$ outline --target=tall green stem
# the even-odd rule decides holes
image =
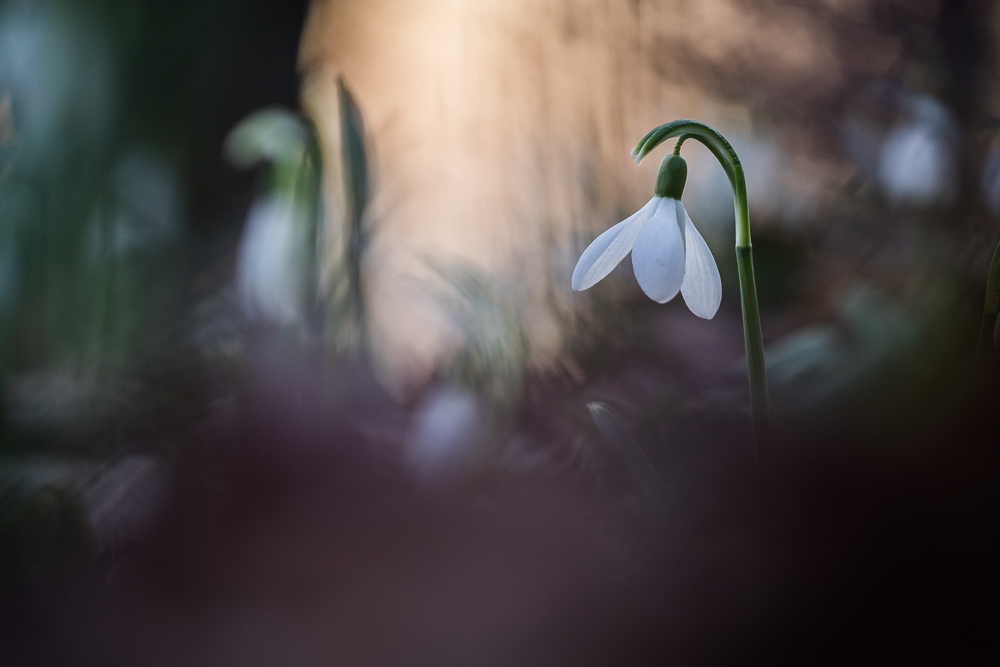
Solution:
[[[754,277],[746,184],[742,164],[734,149],[720,133],[705,124],[691,120],[677,120],[656,128],[646,135],[632,151],[632,156],[639,162],[662,142],[671,138],[680,137],[678,144],[689,138],[697,140],[708,148],[721,164],[731,184],[736,212],[736,248],[747,359],[755,454],[759,462],[767,463],[771,456],[771,441],[767,381],[759,312]]]
[[[977,349],[977,359],[981,362],[986,362],[991,356],[994,329],[1000,310],[1000,245],[998,245],[992,259],[987,282],[987,290]]]

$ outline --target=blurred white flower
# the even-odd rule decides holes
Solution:
[[[11,96],[18,123],[18,134],[31,149],[24,152],[24,159],[45,161],[65,151],[64,141],[69,137],[92,146],[101,145],[113,131],[116,103],[115,79],[108,38],[85,3],[41,3],[9,2],[0,6],[0,81]]]
[[[293,112],[277,108],[264,108],[243,119],[227,136],[224,151],[230,162],[244,168],[260,163],[266,164],[262,189],[251,206],[239,244],[236,271],[236,287],[241,306],[249,319],[288,327],[302,324],[315,287],[315,260],[316,248],[319,168],[310,158],[309,147],[310,135],[306,123]]]
[[[687,305],[695,315],[707,319],[714,317],[721,303],[722,291],[721,278],[713,255],[678,199],[655,196],[637,212],[600,235],[583,253],[572,275],[572,289],[579,291],[586,290],[607,276],[631,250],[635,277],[645,294],[659,303],[665,303],[673,299],[680,290]]]
[[[878,171],[879,183],[891,203],[923,206],[949,203],[955,195],[957,185],[953,145],[954,123],[948,110],[934,99],[920,95],[911,95],[903,103],[906,119],[893,128],[883,142],[879,156]]]
[[[482,433],[485,426],[485,411],[479,399],[469,391],[453,386],[444,386],[433,389],[425,398],[416,412],[408,439],[405,460],[421,483],[444,483],[457,479],[474,467],[475,460],[482,448]]]
[[[298,323],[302,317],[303,297],[308,278],[302,269],[301,229],[308,224],[291,197],[280,195],[264,196],[254,202],[248,214],[245,229],[239,245],[236,270],[236,284],[241,306],[250,319],[267,321],[286,326]]]

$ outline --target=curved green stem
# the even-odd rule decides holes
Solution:
[[[986,296],[977,349],[977,359],[981,362],[985,362],[992,357],[992,347],[994,329],[1000,310],[1000,244],[998,244],[992,259],[987,282]]]
[[[707,147],[721,164],[729,180],[733,192],[736,215],[736,251],[738,266],[748,369],[750,398],[753,426],[755,455],[760,462],[770,461],[771,444],[767,381],[760,321],[753,267],[746,184],[742,164],[734,149],[720,133],[705,124],[692,120],[677,120],[656,128],[646,135],[632,151],[632,156],[638,163],[662,142],[673,137],[680,137],[678,145],[687,139],[695,139]]]

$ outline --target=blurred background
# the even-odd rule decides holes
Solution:
[[[745,662],[920,652],[950,656],[994,650],[1000,434],[996,358],[974,358],[990,263],[1000,237],[1000,10],[992,0],[273,0],[3,0],[0,4],[0,663],[49,665],[516,665]],[[640,293],[628,260],[587,293],[571,292],[569,275],[586,245],[648,200],[665,146],[637,168],[628,152],[650,129],[680,117],[706,121],[730,139],[746,169],[775,441],[775,465],[765,472],[753,459],[731,195],[722,167],[695,141],[684,145],[690,171],[683,202],[720,264],[724,301],[714,320],[700,320],[678,300],[659,306]]]

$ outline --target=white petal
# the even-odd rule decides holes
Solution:
[[[300,315],[302,289],[305,284],[302,268],[301,248],[297,234],[304,222],[292,201],[286,198],[270,196],[257,200],[249,211],[245,229],[240,240],[237,253],[236,284],[242,307],[250,319],[262,319],[285,325],[293,324]]]
[[[606,231],[594,240],[581,256],[572,275],[572,288],[577,291],[587,290],[608,275],[632,249],[636,236],[648,214],[652,212],[660,198],[654,196],[650,201],[634,214]]]
[[[684,279],[684,266],[685,262],[683,241],[678,223],[678,200],[665,198],[642,227],[635,241],[632,256],[634,272],[642,290],[651,298],[660,303],[666,303],[676,296]]]
[[[685,246],[685,274],[681,290],[684,300],[692,312],[701,318],[712,319],[720,306],[722,295],[722,282],[716,262],[708,246],[692,222],[682,205],[678,202],[679,213],[683,214]]]

